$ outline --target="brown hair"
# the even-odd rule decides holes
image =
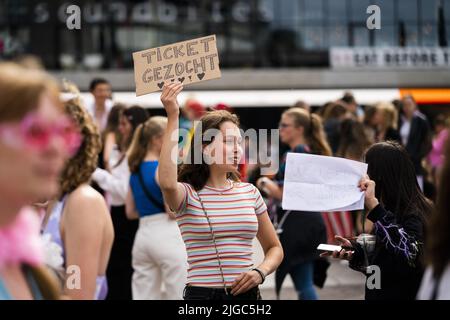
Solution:
[[[365,110],[363,122],[364,125],[369,126],[371,127],[372,125],[371,123],[377,111],[377,110],[376,106],[372,105],[368,105]]]
[[[65,111],[73,120],[81,132],[82,138],[82,143],[76,155],[71,158],[66,164],[60,179],[61,188],[60,192],[61,196],[71,192],[76,189],[80,185],[89,181],[93,172],[97,168],[98,155],[101,149],[101,139],[99,131],[92,118],[83,105],[79,96],[79,92],[75,85],[71,84],[65,84],[66,89],[72,93],[76,94],[75,98],[71,99],[65,103]]]
[[[326,121],[330,119],[335,119],[339,118],[347,113],[347,108],[343,105],[340,103],[333,102],[326,106],[326,110],[323,111],[323,117],[324,121]]]
[[[450,200],[449,196],[450,192],[450,139],[448,139],[446,144],[445,157],[445,161],[439,178],[440,183],[438,189],[436,205],[434,214],[431,215],[427,243],[428,247],[427,253],[427,257],[433,268],[434,277],[439,278],[443,273],[450,260]]]
[[[371,142],[367,135],[365,131],[364,125],[358,121],[353,119],[346,119],[342,121],[340,128],[340,137],[339,146],[338,150],[336,154],[338,157],[342,157],[360,161],[362,161],[364,157],[364,153],[371,144]]]
[[[47,268],[43,266],[34,266],[32,267],[27,265],[37,285],[44,300],[58,300],[62,298],[62,289],[58,282],[57,277]]]
[[[307,141],[308,145],[311,149],[312,153],[320,155],[331,156],[332,152],[330,147],[326,139],[321,119],[318,115],[309,112],[303,109],[297,108],[291,108],[287,110],[282,114],[289,116],[294,120],[294,125],[299,128],[300,126],[304,128],[304,136]]]
[[[220,126],[225,122],[231,122],[237,126],[239,126],[239,120],[237,116],[225,110],[218,110],[207,112],[200,120],[194,131],[190,144],[189,151],[186,158],[190,162],[181,164],[179,167],[178,178],[179,181],[188,183],[197,191],[202,189],[205,185],[210,174],[209,165],[203,162],[203,154],[202,156],[202,164],[195,164],[195,152],[196,152],[212,142],[205,142],[203,138],[206,131],[210,129],[215,129],[220,130]],[[240,181],[239,176],[235,173],[229,173],[227,177],[235,181]],[[195,138],[200,135],[202,139]],[[202,142],[200,147],[197,142]]]
[[[167,125],[167,118],[162,116],[154,116],[149,119],[144,123],[139,125],[136,130],[133,136],[132,142],[128,152],[128,163],[130,168],[130,172],[133,173],[138,172],[140,164],[141,164],[145,157],[147,152],[151,146],[153,138],[162,135]]]
[[[119,142],[121,138],[119,130],[118,130],[120,114],[126,109],[126,105],[120,103],[116,103],[111,109],[108,115],[106,127],[103,132],[102,134],[103,142],[109,133],[113,133],[117,142]]]
[[[40,97],[46,92],[52,100],[57,106],[63,108],[59,98],[59,88],[56,81],[43,71],[37,70],[28,70],[14,63],[0,63],[0,122],[16,121],[21,119],[29,112],[36,110]]]

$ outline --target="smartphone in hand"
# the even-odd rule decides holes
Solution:
[[[335,245],[325,244],[320,244],[317,248],[317,250],[323,251],[327,251],[332,253],[333,252],[338,251],[339,253],[342,249],[349,250],[353,250],[353,248],[351,247]]]

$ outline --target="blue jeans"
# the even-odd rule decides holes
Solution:
[[[318,298],[316,291],[313,285],[313,280],[314,264],[311,260],[311,262],[307,262],[300,264],[296,266],[291,269],[290,274],[297,292],[298,296],[300,300],[317,300]]]

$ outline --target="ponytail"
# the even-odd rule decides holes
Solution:
[[[318,115],[311,113],[310,116],[310,127],[307,131],[306,138],[310,147],[313,152],[319,155],[329,156],[333,155],[331,149],[326,139],[321,120]]]
[[[295,126],[304,128],[304,136],[312,152],[319,155],[331,156],[332,152],[330,147],[326,139],[322,124],[321,118],[317,115],[306,110],[294,107],[289,109],[283,113],[293,118]]]
[[[135,131],[132,140],[130,147],[127,153],[128,159],[129,168],[131,173],[135,173],[139,171],[140,164],[143,162],[150,147],[151,147],[152,139],[158,135],[162,135],[166,127],[167,123],[167,118],[160,116],[154,116],[149,119],[144,123],[140,124]]]
[[[128,151],[128,162],[131,174],[137,172],[141,163],[144,159],[147,151],[147,145],[141,145],[140,142],[142,139],[142,134],[143,128],[145,124],[140,124],[135,131],[132,140],[131,144]]]

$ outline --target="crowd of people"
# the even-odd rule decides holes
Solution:
[[[161,102],[167,116],[152,116],[146,108],[113,103],[111,86],[108,80],[97,78],[90,83],[91,100],[84,102],[75,84],[66,81],[60,85],[42,70],[32,70],[13,63],[1,63],[0,68],[0,261],[0,299],[105,299],[109,300],[156,299],[261,299],[259,286],[269,274],[275,273],[277,296],[287,275],[291,275],[299,300],[318,300],[317,287],[323,287],[330,258],[348,260],[349,267],[368,276],[370,265],[381,269],[382,288],[366,288],[365,299],[450,299],[450,235],[448,192],[450,160],[447,118],[442,113],[431,124],[410,95],[392,102],[382,101],[372,106],[360,106],[351,93],[316,109],[301,101],[283,111],[279,120],[280,148],[278,172],[262,176],[261,164],[251,162],[245,153],[247,141],[241,136],[239,117],[230,106],[219,104],[208,108],[191,97],[180,107],[177,98],[184,86],[176,81],[162,88]],[[365,195],[365,209],[359,212],[300,212],[281,208],[287,152],[339,157],[368,163],[368,171],[358,184]],[[253,266],[253,242],[255,238],[260,242],[265,257],[259,265]],[[336,243],[344,246],[341,251],[320,254],[316,247],[322,243]],[[216,130],[219,135],[207,140],[208,130]]]

